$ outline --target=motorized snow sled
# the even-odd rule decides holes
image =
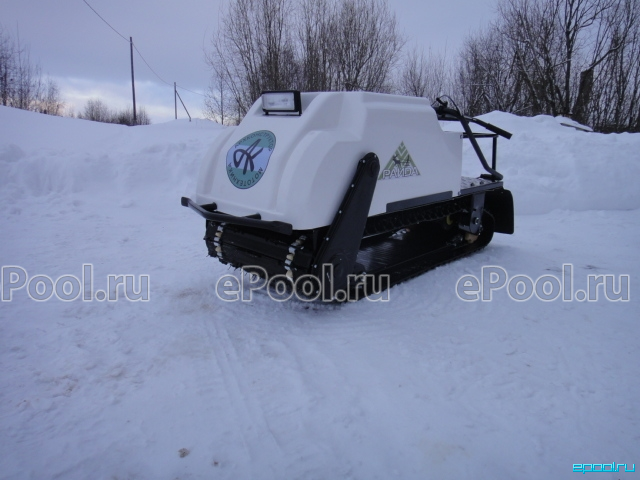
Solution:
[[[496,169],[497,136],[510,138],[512,134],[478,119],[466,117],[454,106],[440,99],[432,107],[426,99],[364,92],[264,92],[239,125],[222,131],[201,164],[195,200],[183,197],[182,203],[206,219],[205,240],[209,255],[226,264],[269,278],[277,276],[289,280],[292,289],[302,290],[306,297],[343,301],[360,298],[373,291],[392,286],[442,264],[477,251],[490,242],[494,232],[510,234],[515,230],[512,193],[503,188],[502,176]],[[474,178],[462,177],[462,140],[469,139],[486,173]],[[490,166],[476,140],[483,137],[494,139],[492,161]],[[445,119],[460,122],[464,133],[444,131],[440,123]],[[486,133],[473,133],[470,122],[483,126]]]

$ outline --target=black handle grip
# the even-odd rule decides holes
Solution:
[[[509,140],[512,136],[512,134],[500,128],[476,118],[469,118],[469,120],[485,128],[486,129],[491,131]]]

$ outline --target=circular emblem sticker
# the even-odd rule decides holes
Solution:
[[[229,179],[234,186],[241,189],[247,189],[252,187],[261,179],[265,172],[271,155],[275,147],[276,139],[275,135],[271,131],[261,130],[252,133],[244,137],[228,150],[226,161],[226,168]]]

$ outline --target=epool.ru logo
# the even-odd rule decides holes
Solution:
[[[635,464],[616,464],[615,462],[608,464],[573,464],[573,472],[585,474],[587,473],[608,472],[635,472]],[[627,465],[632,465],[632,467],[628,468]],[[621,468],[624,467],[624,470]]]

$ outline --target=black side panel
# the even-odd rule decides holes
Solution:
[[[374,153],[369,153],[359,162],[354,176],[345,194],[338,210],[322,242],[314,262],[313,273],[320,278],[322,271],[322,265],[333,264],[333,290],[327,289],[323,291],[333,291],[344,288],[347,282],[347,276],[353,273],[357,257],[380,168],[379,159]]]
[[[452,199],[452,191],[448,191],[439,193],[395,202],[387,203],[386,212],[390,213],[407,209],[444,201]]]
[[[495,225],[495,232],[507,234],[514,234],[514,211],[513,198],[511,192],[505,189],[486,191],[485,202],[485,208],[493,214]]]

